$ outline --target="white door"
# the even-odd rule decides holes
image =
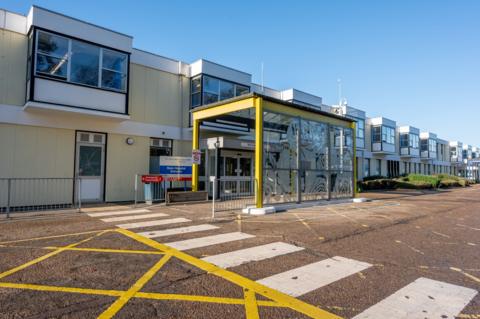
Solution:
[[[77,135],[76,158],[76,176],[80,178],[81,184],[79,187],[80,195],[82,202],[98,202],[103,201],[104,193],[104,182],[105,160],[105,144],[106,138],[105,134],[85,132],[78,132]]]

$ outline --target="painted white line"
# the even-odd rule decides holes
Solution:
[[[148,238],[155,238],[181,234],[196,232],[204,231],[209,230],[218,229],[219,227],[213,225],[207,224],[202,224],[200,225],[190,226],[174,228],[156,231],[143,232],[139,233],[138,234]]]
[[[453,318],[459,314],[462,310],[474,297],[477,293],[476,290],[446,283],[425,278],[419,278],[412,283],[397,291],[388,297],[353,318],[356,319],[382,319],[387,318],[391,319],[410,318]]]
[[[257,281],[264,285],[295,297],[300,296],[314,290],[361,271],[370,267],[371,264],[350,259],[338,256],[331,258],[297,268],[275,275]]]
[[[268,244],[249,248],[248,248],[202,258],[203,260],[214,264],[220,267],[225,268],[233,267],[254,261],[259,261],[295,252],[303,250],[304,248],[281,242],[276,242]]]
[[[161,213],[152,213],[148,214],[134,215],[127,216],[113,217],[109,218],[101,219],[101,221],[106,222],[116,222],[133,220],[146,219],[150,218],[163,217],[168,216],[167,214]]]
[[[103,217],[108,216],[125,215],[143,213],[148,213],[151,211],[147,209],[134,209],[136,210],[131,210],[113,211],[97,213],[88,213],[87,215],[91,217]]]
[[[184,218],[173,218],[171,219],[166,219],[149,221],[132,223],[117,225],[116,226],[120,228],[129,229],[147,227],[163,225],[172,224],[177,223],[190,222],[191,220]]]
[[[169,246],[179,250],[186,250],[208,246],[218,244],[234,241],[255,237],[254,235],[238,232],[234,232],[230,233],[226,233],[217,235],[202,237],[186,240],[178,241],[165,244]]]

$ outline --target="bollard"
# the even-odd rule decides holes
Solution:
[[[11,179],[8,179],[7,192],[7,208],[6,215],[7,213],[7,218],[10,218],[10,201],[11,185]]]
[[[216,189],[216,180],[215,176],[211,176],[210,179],[210,180],[212,183],[212,194],[213,192],[212,201],[212,220],[215,220],[215,207]]]

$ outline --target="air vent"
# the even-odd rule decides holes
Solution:
[[[171,145],[171,141],[169,140],[162,140],[162,147],[170,147]]]
[[[97,134],[95,134],[94,137],[94,139],[93,139],[95,143],[103,143],[103,135]]]
[[[80,141],[85,142],[89,142],[90,140],[89,141],[90,134],[86,133],[81,133],[80,136]]]

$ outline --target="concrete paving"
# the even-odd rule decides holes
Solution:
[[[210,204],[139,207],[108,205],[78,212],[21,216],[17,214],[11,219],[0,218],[0,318],[314,318],[480,318],[480,186],[436,192],[409,191],[377,192],[361,194],[374,201],[362,203],[343,203],[300,208],[265,216],[247,216],[234,212],[224,212],[212,221]],[[177,248],[189,250],[181,251],[167,243],[184,243]],[[128,225],[114,222],[133,220]],[[138,215],[145,215],[145,219],[137,222]],[[172,219],[182,223],[169,223]]]

